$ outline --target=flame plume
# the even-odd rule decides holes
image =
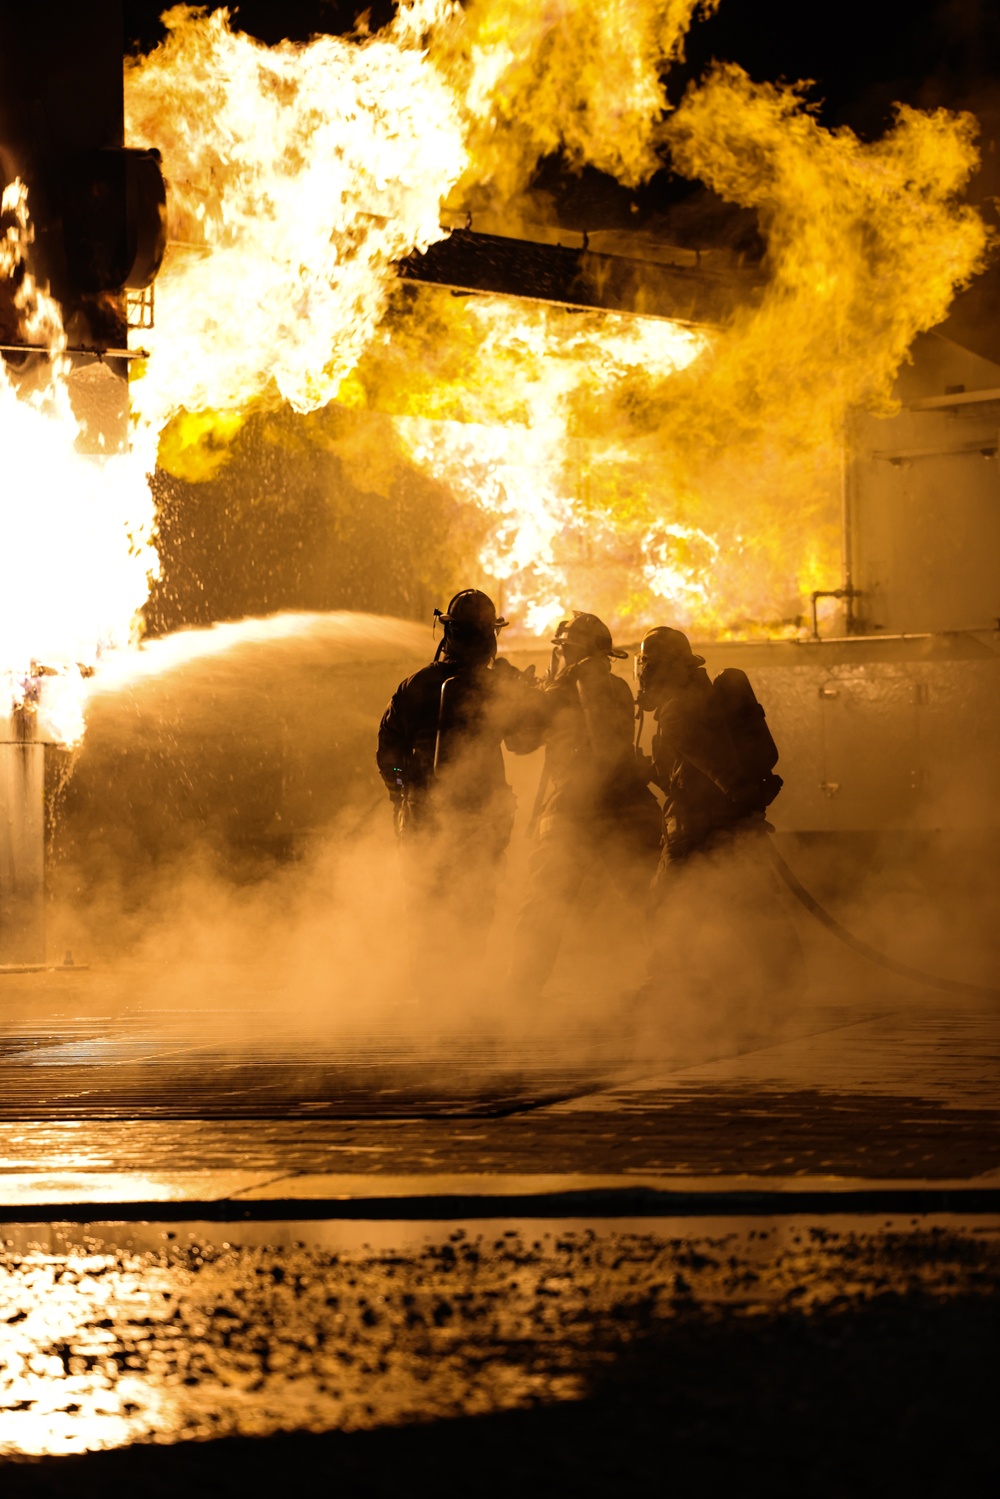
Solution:
[[[845,418],[852,405],[888,411],[892,380],[915,334],[937,323],[984,258],[988,232],[960,196],[977,159],[971,117],[901,108],[892,131],[873,144],[820,126],[802,88],[753,84],[737,66],[714,67],[671,113],[662,81],[693,20],[717,0],[468,0],[410,0],[382,32],[268,48],[231,28],[227,11],[168,10],[164,44],[125,66],[129,144],[160,148],[169,185],[169,245],[145,367],[133,368],[133,452],[93,459],[80,451],[81,424],[69,403],[59,311],[25,273],[31,238],[21,187],[6,185],[0,277],[20,276],[21,329],[53,352],[40,376],[0,374],[0,431],[6,476],[0,534],[5,580],[0,613],[0,669],[21,681],[41,659],[61,667],[132,639],[152,568],[153,507],[144,477],[154,458],[193,478],[215,471],[250,412],[290,407],[321,429],[328,410],[355,467],[433,472],[477,518],[480,572],[502,583],[507,604],[538,629],[573,605],[595,609],[620,629],[668,618],[704,636],[795,633],[809,592],[838,582],[837,483]],[[634,187],[664,161],[756,213],[768,245],[764,293],[716,331],[516,305],[495,297],[461,301],[396,284],[394,262],[442,236],[441,209],[486,206],[519,223],[539,158],[560,151],[571,168],[593,165]]]
[[[476,189],[488,189],[491,199],[507,205],[529,186],[539,159],[560,151],[574,171],[589,164],[634,189],[649,178],[662,164],[657,152],[657,125],[668,107],[663,77],[670,64],[683,58],[684,38],[696,14],[711,15],[720,0],[536,0],[472,0],[464,7],[432,1],[412,10],[407,24],[424,35],[432,62],[448,80],[462,111],[471,162],[458,188],[466,201],[477,199]]]
[[[103,650],[126,646],[135,639],[138,616],[158,561],[151,544],[155,514],[146,476],[152,455],[139,449],[127,454],[94,455],[77,449],[86,425],[75,415],[69,394],[66,340],[59,307],[32,276],[28,263],[32,234],[26,189],[17,179],[3,190],[2,210],[8,225],[0,245],[0,277],[19,280],[14,299],[24,340],[46,350],[48,356],[16,382],[0,360],[0,450],[3,466],[3,500],[0,506],[0,715],[22,705],[38,711],[42,735],[72,746],[83,736],[84,687],[80,669],[89,670]]]
[[[478,559],[487,577],[503,583],[504,607],[517,613],[524,628],[539,633],[564,611],[574,588],[584,588],[591,603],[619,619],[624,615],[623,580],[643,567],[640,534],[654,514],[637,491],[631,498],[617,488],[629,461],[619,432],[593,443],[577,409],[582,379],[596,401],[611,401],[617,388],[630,380],[668,380],[702,356],[709,343],[704,333],[665,321],[594,313],[580,314],[542,304],[519,304],[503,297],[454,299],[446,292],[422,291],[399,298],[378,339],[340,395],[341,403],[393,413],[403,451],[411,462],[443,482],[481,514],[486,525]]]
[[[530,0],[414,0],[382,34],[268,49],[231,31],[225,12],[169,11],[167,42],[127,73],[128,119],[133,141],[163,148],[171,192],[174,256],[164,275],[152,361],[134,396],[141,419],[155,428],[170,419],[160,457],[187,478],[214,472],[248,411],[286,401],[303,412],[329,403],[393,415],[396,463],[430,471],[483,518],[479,568],[535,628],[576,604],[598,609],[624,628],[664,615],[704,636],[796,633],[810,592],[839,582],[838,486],[845,413],[853,403],[886,410],[892,379],[915,334],[941,319],[955,290],[980,266],[987,238],[980,217],[958,199],[976,159],[969,117],[903,110],[886,140],[865,146],[849,131],[823,130],[799,89],[754,85],[737,67],[717,67],[669,114],[662,80],[700,6],[693,0],[643,0],[630,6]],[[437,237],[439,206],[491,202],[513,219],[539,157],[559,149],[572,167],[593,164],[634,186],[658,167],[667,148],[674,167],[757,212],[768,244],[765,294],[715,333],[514,306],[497,297],[457,303],[430,292],[392,294],[392,259]],[[386,470],[384,424],[372,424],[368,447],[372,468]],[[365,437],[355,425],[348,441],[355,471],[364,460]]]
[[[716,436],[720,410],[733,433],[750,437],[778,415],[783,440],[802,449],[838,440],[846,406],[857,403],[888,414],[890,387],[914,337],[944,319],[954,293],[982,264],[988,236],[978,213],[958,199],[978,160],[973,116],[898,107],[895,125],[883,139],[866,146],[849,130],[825,131],[804,101],[802,86],[781,88],[753,84],[739,67],[715,67],[704,82],[691,89],[664,129],[674,165],[686,175],[699,177],[729,201],[757,210],[767,242],[770,280],[761,306],[739,315],[718,348],[709,376],[686,394],[684,424],[698,420],[706,436]]]
[[[126,129],[131,142],[159,147],[169,187],[169,234],[173,250],[157,281],[157,325],[147,339],[152,358],[132,392],[138,421],[158,431],[180,411],[207,409],[245,412],[257,401],[285,400],[297,411],[311,411],[331,400],[371,339],[387,305],[395,260],[442,237],[440,204],[467,165],[456,99],[422,52],[395,32],[353,41],[323,35],[305,46],[266,47],[231,29],[224,9],[211,15],[180,5],[164,14],[168,39],[148,57],[129,63],[126,74]]]

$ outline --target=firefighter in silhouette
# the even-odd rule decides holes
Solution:
[[[514,998],[530,998],[540,993],[554,968],[566,919],[577,908],[583,884],[595,874],[611,879],[628,900],[643,906],[659,852],[660,807],[636,766],[633,744],[635,707],[628,683],[612,673],[612,661],[627,654],[614,648],[609,628],[593,614],[575,611],[572,619],[561,622],[553,639],[550,670],[539,691],[546,711],[536,741],[545,745],[545,763],[533,820],[534,844],[530,857],[526,891],[516,924],[508,986]]]
[[[500,863],[511,834],[515,800],[506,779],[501,743],[518,752],[534,746],[540,699],[533,687],[533,670],[522,674],[509,663],[496,660],[498,633],[508,622],[498,616],[492,600],[479,590],[465,589],[455,595],[445,611],[434,610],[444,632],[432,662],[398,685],[383,716],[378,733],[377,766],[390,797],[409,884],[431,896],[438,923],[435,958],[441,961],[459,923],[464,930],[463,953],[474,958],[481,949],[492,920]]]
[[[746,673],[729,667],[712,680],[682,632],[662,625],[645,634],[634,662],[640,718],[651,711],[655,720],[651,757],[638,756],[643,771],[664,792],[662,849],[653,887],[653,971],[661,979],[701,943],[703,973],[715,972],[718,985],[764,980],[773,987],[784,984],[801,951],[767,853],[767,837],[773,830],[765,815],[784,783],[774,770],[779,753]],[[686,895],[678,906],[671,898],[684,882]]]
[[[704,668],[704,658],[694,654],[685,634],[665,626],[650,630],[644,637],[634,663],[640,713],[653,712],[656,724],[652,746],[652,778],[665,794],[662,865],[681,861],[696,851],[715,847],[741,834],[765,833],[768,829],[764,813],[781,789],[782,779],[773,772],[779,753],[747,676],[739,669],[727,668],[712,682]]]

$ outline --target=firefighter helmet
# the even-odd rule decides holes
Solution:
[[[700,666],[705,664],[705,658],[695,655],[688,639],[681,631],[665,626],[650,629],[643,638],[636,659],[636,670],[644,657],[653,667]]]
[[[445,611],[435,610],[435,617],[441,620],[442,624],[465,624],[498,630],[507,626],[508,622],[504,619],[498,617],[494,603],[483,591],[470,588],[462,590],[452,598]]]
[[[574,657],[579,660],[590,656],[603,655],[625,660],[627,652],[614,648],[610,630],[596,615],[575,610],[572,619],[561,621],[551,643],[557,648],[571,647]]]
[[[638,686],[638,699],[641,707],[649,707],[658,691],[668,684],[677,684],[691,678],[700,666],[705,665],[704,658],[693,653],[688,639],[683,633],[670,627],[662,626],[648,631],[641,641],[639,650],[633,661],[633,673]]]
[[[465,589],[453,596],[445,611],[435,609],[434,618],[443,624],[443,639],[439,645],[435,660],[443,654],[449,658],[476,661],[490,660],[496,656],[498,631],[509,624],[506,620],[498,617],[493,601],[481,590]]]

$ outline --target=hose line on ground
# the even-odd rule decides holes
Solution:
[[[868,961],[906,979],[952,992],[983,998],[1000,999],[1000,989],[932,975],[890,958],[852,934],[821,905],[802,884],[776,848],[773,839],[768,837],[768,846],[770,855],[778,874],[795,897],[815,918],[842,942]]]

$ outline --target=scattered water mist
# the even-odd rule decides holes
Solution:
[[[472,1036],[479,1045],[546,1043],[567,1057],[686,1060],[782,1036],[803,1026],[816,1004],[887,1003],[887,996],[920,995],[844,952],[803,913],[755,855],[699,864],[676,879],[656,927],[660,982],[643,994],[647,941],[641,912],[628,907],[600,868],[591,871],[559,934],[560,956],[543,1004],[525,1005],[504,983],[514,919],[523,891],[530,819],[542,755],[507,759],[519,807],[488,950],[482,959],[468,913],[478,893],[457,870],[450,913],[414,866],[398,860],[387,799],[374,766],[378,718],[396,683],[430,658],[432,646],[427,628],[378,616],[293,614],[188,632],[148,643],[125,674],[109,668],[95,681],[87,737],[54,809],[50,942],[102,970],[101,1000],[122,1009],[225,1014],[233,1036],[329,1040],[364,1034],[437,1049]],[[986,961],[984,898],[963,861],[946,889],[933,886],[934,850],[896,862],[872,853],[786,839],[782,846],[843,919],[896,956],[957,977],[977,977]],[[792,923],[804,950],[778,982],[773,961]],[[948,950],[956,901],[963,914],[966,960]],[[446,932],[438,960],[426,958],[431,922]]]

